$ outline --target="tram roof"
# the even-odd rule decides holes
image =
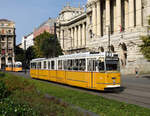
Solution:
[[[117,55],[117,53],[101,52],[102,53],[96,52],[87,52],[83,53],[78,53],[66,55],[58,56],[60,57],[51,58],[45,59],[47,58],[41,58],[33,59],[32,62],[39,61],[53,60],[58,59],[69,59],[84,58],[89,58],[104,57],[110,56],[113,57],[115,55]]]
[[[32,59],[32,61],[37,61],[46,60],[46,58],[35,58],[37,59]]]
[[[85,53],[78,53],[66,55],[59,56],[59,58],[78,58],[85,57],[83,58],[92,57],[102,57],[111,56],[115,56],[113,55],[117,53],[102,52],[101,53],[97,52],[98,53],[94,52],[93,53],[91,52],[87,52]]]

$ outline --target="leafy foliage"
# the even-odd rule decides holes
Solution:
[[[32,46],[30,46],[26,51],[26,61],[27,67],[28,69],[30,65],[30,61],[35,58],[36,58],[35,48]]]
[[[141,38],[143,42],[143,44],[139,46],[140,48],[140,50],[146,59],[150,60],[150,36],[149,35],[147,36],[142,36]],[[148,22],[150,26],[150,17],[149,15],[149,19]],[[150,28],[149,27],[149,29],[150,29]]]
[[[59,55],[62,55],[62,50],[59,43],[57,37],[55,40],[54,35],[47,33],[49,32],[44,32],[44,33],[35,38],[35,48],[37,57],[47,57],[45,58],[55,57]]]
[[[13,101],[10,99],[8,98],[0,102],[0,115],[7,116],[36,116],[36,112],[33,111],[33,110],[29,105],[25,104],[17,104]]]
[[[15,61],[19,61],[22,62],[24,68],[25,66],[25,62],[26,64],[26,66],[29,66],[30,62],[30,60],[34,59],[35,58],[36,58],[35,48],[33,46],[29,47],[26,51],[21,48],[20,49],[17,45],[15,48]],[[26,54],[26,62],[25,59],[25,52]],[[25,67],[28,68],[29,68],[29,67]]]
[[[140,45],[141,49],[142,50],[140,50],[145,57],[146,58],[149,60],[150,60],[150,36],[145,36],[141,37],[141,38],[143,42],[143,43],[144,44]]]
[[[56,99],[47,97],[38,90],[35,86],[33,82],[33,80],[20,77],[12,75],[6,73],[2,79],[0,75],[0,80],[3,80],[5,87],[7,87],[10,92],[11,90],[11,94],[9,96],[2,99],[0,99],[0,116],[2,115],[3,116],[78,116],[83,116],[82,113],[78,112],[78,110],[73,108],[61,101]],[[1,71],[0,73],[1,75]]]
[[[9,94],[9,92],[5,85],[5,84],[1,79],[0,82],[0,99],[2,99],[8,96]]]
[[[17,61],[24,62],[25,58],[24,50],[21,48],[17,46],[15,48],[15,61]]]

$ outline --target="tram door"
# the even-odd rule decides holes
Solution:
[[[90,77],[89,75],[90,79],[90,88],[94,88],[95,86],[94,82],[95,83],[94,73],[96,70],[96,59],[88,59],[88,70],[90,73]]]

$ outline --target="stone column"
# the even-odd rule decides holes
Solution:
[[[128,4],[128,0],[125,0],[125,28],[126,30],[129,26],[129,11],[128,8],[129,10]]]
[[[117,8],[115,4],[114,7],[114,32],[117,32]],[[116,1],[114,1],[115,3],[116,5]]]
[[[74,39],[73,31],[74,31],[72,27],[71,29],[71,46],[73,49],[73,37]]]
[[[65,45],[64,47],[65,41],[65,31],[63,29],[63,39],[62,40],[63,42],[62,43],[64,49]]]
[[[69,33],[69,38],[68,42],[69,41],[68,43],[70,44],[67,46],[71,48],[72,46],[72,37],[71,33],[71,29],[70,27],[68,31]]]
[[[96,9],[95,2],[92,7],[92,30],[93,34],[97,35],[96,34],[96,23],[97,25],[96,21],[97,23],[96,18]]]
[[[77,27],[75,25],[74,29],[75,27],[74,36],[74,44],[76,48],[77,46]]]
[[[110,0],[106,0],[106,26],[110,26]],[[106,34],[108,34],[108,27],[106,27]]]
[[[134,26],[134,0],[129,0],[129,28],[131,28],[131,30]],[[137,1],[138,1],[139,0],[137,0]]]
[[[73,27],[73,49],[75,46],[75,27]]]
[[[81,45],[81,25],[79,25],[78,28],[78,47],[82,46]]]
[[[82,34],[83,25],[79,25],[81,26],[80,33],[80,46],[82,46],[82,41],[83,37],[82,39],[83,32]]]
[[[61,32],[60,37],[60,42],[62,49],[63,47],[63,30],[59,31]]]
[[[137,0],[136,3],[136,22],[137,20],[136,24],[137,22],[137,26],[142,26],[142,0]]]
[[[82,28],[82,46],[85,46],[85,23],[83,23]]]
[[[97,35],[100,36],[101,34],[101,12],[100,14],[101,9],[101,5],[100,0],[98,0],[97,3]]]
[[[122,26],[121,21],[121,0],[116,0],[116,31],[119,32],[120,32],[121,26]]]

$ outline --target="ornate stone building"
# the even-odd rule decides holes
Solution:
[[[14,50],[16,36],[15,33],[15,23],[6,19],[0,19],[0,69],[4,69],[7,63],[13,63],[15,61],[14,58],[15,57]]]
[[[88,0],[86,6],[86,11],[82,8],[75,8],[68,6],[64,7],[60,14],[58,18],[58,23],[59,29],[58,27],[57,33],[61,43],[62,48],[63,48],[65,53],[81,52],[90,51],[101,52],[110,50],[119,54],[120,60],[121,70],[123,74],[131,74],[135,73],[135,68],[139,68],[139,72],[143,73],[150,72],[150,64],[143,56],[140,51],[139,46],[142,42],[140,38],[141,36],[149,34],[148,27],[148,17],[150,14],[150,0]],[[110,42],[108,41],[110,36]]]
[[[34,29],[33,34],[33,38],[35,38],[41,34],[45,32],[43,31],[45,31],[51,34],[54,34],[54,23],[56,20],[52,18],[47,19],[49,20],[44,21],[41,25]]]

